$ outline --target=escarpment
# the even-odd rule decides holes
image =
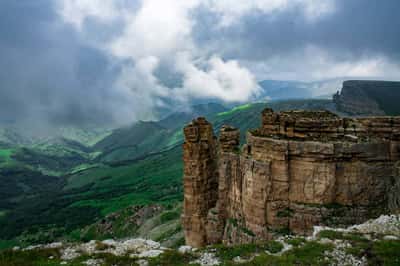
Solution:
[[[219,140],[214,136],[212,125],[203,118],[196,119],[184,129],[185,139],[184,148],[184,209],[182,217],[183,227],[187,244],[197,247],[220,242],[231,244],[254,242],[270,239],[281,233],[310,234],[314,225],[323,225],[334,226],[358,223],[385,213],[399,211],[400,163],[400,117],[341,118],[327,111],[293,111],[276,113],[266,108],[262,113],[262,124],[260,128],[247,133],[247,143],[239,148],[239,130],[228,126],[221,127]]]
[[[400,97],[400,82],[388,81],[358,80],[343,81],[343,86],[340,93],[334,95],[333,100],[338,110],[351,115],[400,115],[400,108],[398,104]]]

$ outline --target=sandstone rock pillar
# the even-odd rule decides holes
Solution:
[[[187,245],[198,247],[204,246],[207,242],[207,234],[206,229],[208,212],[211,208],[215,207],[218,195],[218,183],[216,139],[214,135],[212,125],[201,116],[184,128],[185,141],[183,145],[184,175],[183,179],[184,187],[184,205],[182,219],[183,228]]]

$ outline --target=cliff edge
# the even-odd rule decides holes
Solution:
[[[327,111],[292,111],[277,113],[270,109],[265,109],[262,113],[262,127],[247,133],[247,143],[239,149],[239,130],[228,126],[221,127],[219,139],[214,136],[212,125],[203,118],[196,119],[184,129],[185,141],[183,145],[184,155],[184,207],[182,222],[187,244],[196,247],[217,243],[234,244],[263,241],[273,238],[277,235],[291,233],[306,235],[311,233],[314,225],[341,226],[360,223],[383,214],[399,211],[400,201],[398,194],[400,190],[400,117],[342,118]]]
[[[335,103],[338,110],[339,111],[352,115],[400,115],[400,108],[398,104],[400,97],[400,82],[388,81],[357,80],[356,80],[343,81],[341,92],[334,95],[333,100]]]

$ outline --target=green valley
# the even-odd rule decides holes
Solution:
[[[182,127],[194,117],[202,115],[201,111],[207,111],[203,114],[215,125],[215,132],[223,125],[228,124],[240,128],[243,142],[246,131],[259,125],[259,113],[267,106],[280,110],[294,108],[299,109],[332,109],[332,102],[328,100],[293,100],[267,103],[255,103],[238,106],[229,110],[217,104],[196,107],[193,113],[175,113],[158,122],[140,122],[102,134],[102,138],[97,134],[92,134],[96,141],[86,136],[78,141],[76,137],[68,139],[67,137],[37,141],[28,145],[14,144],[13,148],[2,149],[0,155],[3,165],[0,170],[2,197],[0,224],[0,238],[4,241],[17,241],[21,245],[48,241],[73,235],[73,239],[87,238],[87,226],[94,225],[104,217],[117,213],[133,206],[145,206],[156,204],[163,206],[178,206],[182,200],[182,154],[181,145],[183,141]],[[159,238],[172,230],[178,231],[179,218],[175,217],[173,224],[158,232]],[[98,231],[97,236],[105,235]],[[139,234],[137,230],[130,234]]]

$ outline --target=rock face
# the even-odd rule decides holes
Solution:
[[[218,142],[214,136],[212,126],[202,118],[195,120],[184,129],[185,136],[184,151],[184,211],[182,219],[187,244],[196,247],[222,242],[228,244],[255,242],[273,238],[276,234],[292,232],[303,235],[311,234],[314,225],[343,226],[362,222],[386,213],[399,211],[400,201],[399,193],[400,181],[400,117],[341,118],[327,111],[293,111],[276,113],[266,108],[262,113],[262,127],[247,133],[247,143],[239,151],[239,130],[226,126],[221,129]]]
[[[344,81],[341,92],[334,95],[333,99],[338,110],[351,115],[400,115],[400,107],[397,105],[400,100],[400,82],[382,81],[352,80]]]
[[[216,139],[214,135],[212,125],[203,118],[199,118],[189,125],[184,128],[185,142],[183,146],[184,155],[184,206],[183,223],[185,227],[185,237],[187,242],[194,246],[202,246],[208,243],[206,231],[207,217],[209,210],[215,206],[217,199],[218,182],[217,165],[217,158]]]

